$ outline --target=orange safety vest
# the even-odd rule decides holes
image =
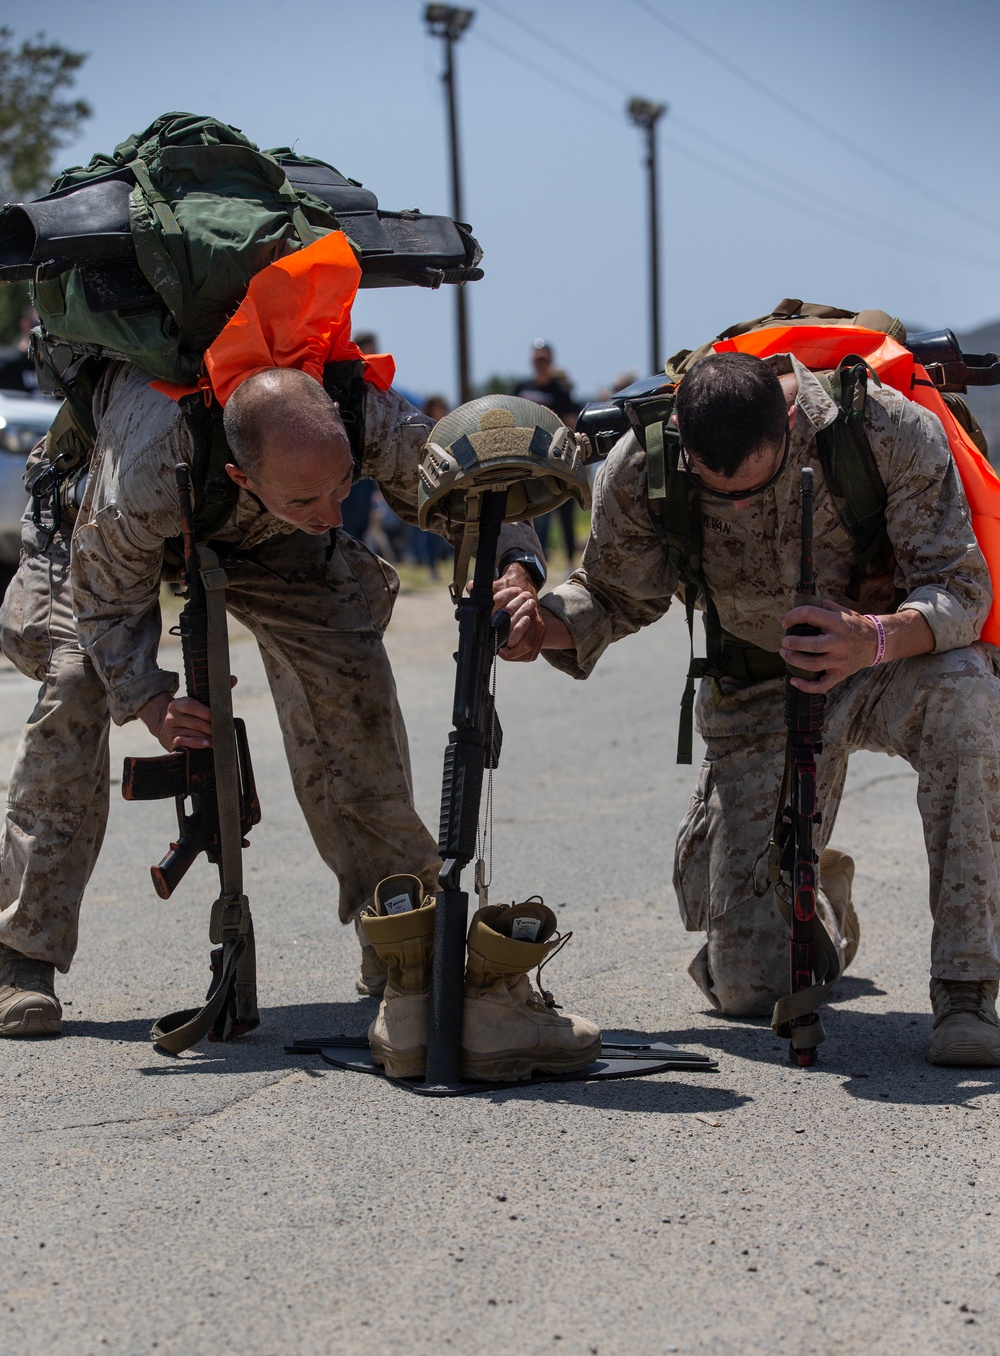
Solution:
[[[197,384],[185,386],[163,381],[152,381],[151,386],[176,400],[201,390],[209,402],[214,398],[223,406],[241,382],[261,369],[277,367],[301,368],[322,384],[325,364],[360,359],[364,364],[364,378],[383,390],[390,388],[395,372],[395,362],[389,354],[365,355],[351,339],[351,311],[362,272],[345,234],[335,230],[304,248],[275,261],[255,275],[240,306],[205,353],[202,375]]]
[[[789,352],[805,366],[816,371],[834,369],[851,354],[862,358],[882,382],[935,414],[943,426],[969,504],[975,536],[989,568],[994,594],[991,610],[980,635],[983,640],[1000,646],[1000,477],[950,411],[924,369],[903,345],[881,332],[860,327],[842,326],[777,325],[715,342],[715,352],[743,352],[762,358]]]

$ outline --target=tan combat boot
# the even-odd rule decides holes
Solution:
[[[355,989],[361,995],[380,999],[384,991],[387,977],[387,970],[385,964],[369,941],[361,917],[355,915],[354,920],[355,929],[361,952],[359,973],[355,981]]]
[[[548,1073],[571,1072],[582,1068],[601,1054],[601,1030],[587,1019],[557,1011],[551,995],[536,992],[526,972],[539,968],[560,945],[555,914],[537,898],[518,905],[490,905],[477,911],[470,926],[465,987],[461,1077],[496,1082],[526,1080],[535,1072]]]
[[[857,953],[860,937],[860,925],[852,900],[852,887],[855,870],[854,859],[847,854],[828,847],[822,853],[819,860],[819,884],[827,897],[835,916],[843,942],[841,972],[846,969]]]
[[[931,978],[930,993],[934,1015],[933,1034],[927,1057],[930,1063],[946,1066],[1000,1067],[1000,1023],[996,1008],[998,981],[954,981]]]
[[[383,1066],[387,1075],[396,1079],[424,1076],[425,1070],[435,910],[435,899],[424,895],[421,881],[413,875],[397,875],[385,879],[376,887],[373,907],[362,914],[362,925],[370,945],[387,969],[387,981],[377,1017],[369,1028],[368,1036],[374,1060]]]
[[[54,965],[28,958],[20,953],[0,944],[0,1037],[19,1037],[60,1034],[62,1010],[54,990]]]

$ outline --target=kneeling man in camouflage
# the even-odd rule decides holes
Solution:
[[[764,360],[740,353],[717,353],[696,362],[678,386],[675,409],[683,469],[701,531],[701,568],[706,590],[728,640],[772,661],[771,671],[702,679],[695,712],[707,749],[698,787],[677,838],[674,881],[685,926],[708,936],[689,973],[717,1010],[734,1016],[765,1017],[788,991],[788,933],[766,878],[760,879],[785,761],[782,660],[817,676],[794,681],[803,691],[827,694],[825,731],[818,769],[821,820],[814,845],[821,854],[817,910],[844,967],[856,951],[859,930],[850,897],[853,861],[828,847],[851,751],[865,749],[899,754],[918,772],[917,797],[930,868],[932,1038],[927,1058],[943,1065],[1000,1066],[1000,1034],[996,1006],[1000,968],[1000,682],[997,650],[978,640],[992,601],[990,574],[973,532],[968,505],[939,419],[892,389],[869,383],[864,404],[865,431],[885,489],[886,558],[856,586],[860,547],[844,529],[816,447],[817,434],[835,423],[839,409],[818,378],[787,353]],[[540,653],[571,677],[586,678],[610,643],[660,618],[678,589],[680,572],[650,514],[646,452],[631,432],[614,446],[595,488],[592,530],[580,570],[543,598],[530,628],[508,657],[530,661]],[[800,469],[810,464],[816,473],[814,578],[821,606],[796,608]],[[523,607],[524,593],[500,583],[498,603]],[[789,634],[800,623],[819,629],[816,635]]]

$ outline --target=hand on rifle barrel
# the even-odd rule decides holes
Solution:
[[[169,753],[182,749],[203,749],[211,747],[211,714],[208,707],[188,696],[172,697],[167,693],[160,693],[145,704],[138,712],[139,717],[154,736]],[[236,676],[231,676],[231,686],[235,687],[237,680]]]
[[[521,565],[515,563],[509,566],[502,576],[494,584],[494,605],[497,610],[505,610],[511,617],[510,635],[506,646],[498,652],[504,660],[529,662],[536,659],[541,649],[546,630],[545,621],[538,605],[537,592],[531,577]]]

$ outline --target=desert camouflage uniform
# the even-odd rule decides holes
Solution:
[[[121,365],[107,375],[94,402],[99,431],[87,491],[71,541],[61,532],[48,544],[45,533],[26,520],[22,563],[0,615],[1,648],[22,672],[42,682],[39,700],[22,736],[10,782],[7,813],[0,844],[0,943],[67,971],[75,951],[81,899],[101,846],[108,813],[108,720],[124,725],[157,693],[178,691],[180,677],[157,664],[161,622],[158,602],[164,542],[180,532],[173,466],[192,459],[191,433],[176,404],[150,388],[147,374]],[[379,878],[410,871],[433,889],[439,864],[433,839],[414,811],[406,734],[382,637],[399,587],[393,568],[344,533],[310,536],[271,516],[253,496],[241,491],[234,515],[214,539],[239,549],[242,558],[228,569],[227,607],[258,640],[278,714],[295,790],[317,847],[339,880],[341,921],[358,914]],[[417,463],[431,422],[397,394],[366,387],[364,473],[379,481],[387,500],[402,517],[415,522]],[[519,545],[538,554],[537,538],[528,524],[505,526],[500,551]]]
[[[831,499],[814,446],[815,433],[836,419],[836,407],[813,375],[786,354],[770,360],[779,373],[794,370],[799,386],[797,415],[785,470],[774,487],[737,508],[724,500],[703,500],[704,572],[725,630],[774,653],[783,635],[778,617],[793,606],[799,560],[800,468],[815,467],[815,571],[818,595],[863,613],[895,612],[897,587],[906,595],[901,607],[920,611],[934,635],[934,653],[859,671],[827,694],[825,746],[817,764],[823,816],[816,850],[826,845],[839,805],[849,753],[860,748],[901,755],[919,772],[918,799],[929,860],[933,928],[931,974],[941,979],[982,980],[1000,976],[1000,858],[1000,684],[996,649],[976,642],[992,598],[988,569],[975,541],[966,501],[939,420],[893,390],[869,388],[865,425],[888,492],[886,520],[896,559],[895,570],[866,581],[856,602],[846,592],[858,552]],[[756,896],[753,867],[768,843],[784,762],[783,678],[749,684],[705,679],[700,686],[695,717],[708,748],[696,792],[678,835],[674,882],[686,928],[709,933],[691,972],[717,1006],[734,1015],[766,1015],[788,986],[787,932],[768,888]],[[545,652],[551,664],[585,679],[609,644],[662,616],[679,583],[648,513],[644,455],[632,434],[618,442],[596,484],[592,533],[579,571],[541,601],[567,624],[577,649]],[[822,890],[818,908],[836,944],[843,942]]]

